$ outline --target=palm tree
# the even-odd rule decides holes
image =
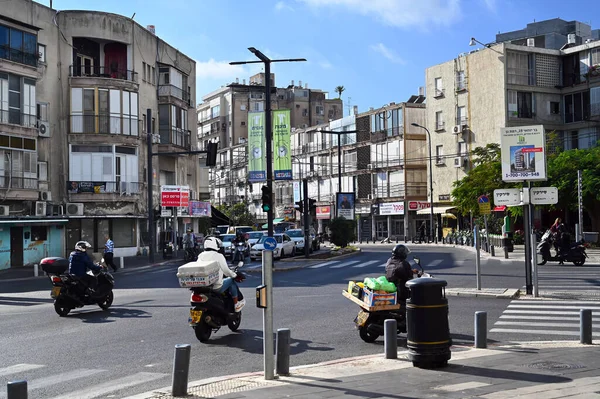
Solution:
[[[345,87],[343,86],[338,86],[335,88],[335,92],[339,93],[338,94],[338,98],[341,98],[342,92],[345,91]]]

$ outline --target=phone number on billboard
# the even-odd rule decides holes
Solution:
[[[539,177],[541,173],[537,172],[522,172],[520,173],[507,173],[505,174],[505,178],[514,177],[512,178],[521,177]]]

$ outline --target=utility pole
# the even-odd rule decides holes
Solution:
[[[304,193],[303,198],[303,213],[304,235],[304,253],[306,258],[308,258],[310,253],[309,240],[309,226],[310,220],[309,222],[310,217],[309,212],[310,208],[309,208],[308,185],[308,179],[302,179],[303,185],[303,189]]]
[[[429,131],[427,128],[416,123],[411,123],[412,126],[423,128],[427,133],[429,141],[428,147],[429,157],[429,168],[430,190],[430,202],[431,200],[430,207],[430,234],[432,242],[436,241],[437,237],[437,233],[434,237],[434,211],[433,207],[434,201],[433,187],[432,168],[432,157],[431,140],[431,136]],[[471,224],[472,222],[472,216],[471,218]]]

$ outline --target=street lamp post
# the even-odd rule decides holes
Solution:
[[[434,199],[433,189],[432,166],[432,159],[431,140],[431,136],[429,131],[427,128],[416,123],[411,123],[412,126],[422,128],[427,132],[429,144],[428,143],[429,161],[429,168],[430,190],[430,235],[433,242],[435,240],[434,235],[434,226],[433,222],[434,218],[434,211],[433,207]]]

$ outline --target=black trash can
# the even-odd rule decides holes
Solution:
[[[415,367],[426,368],[432,368],[445,367],[451,357],[450,347],[452,343],[450,337],[448,317],[448,304],[445,294],[446,281],[434,278],[418,278],[407,282],[406,287],[410,289],[410,297],[407,301],[406,309],[407,327],[407,338],[408,358]]]

